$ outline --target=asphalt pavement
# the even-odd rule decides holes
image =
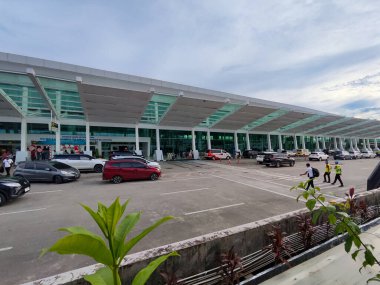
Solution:
[[[56,185],[48,183],[33,183],[30,193],[0,208],[0,268],[1,284],[20,284],[92,264],[92,260],[79,256],[62,256],[50,253],[41,258],[38,257],[42,248],[50,246],[63,234],[57,231],[58,227],[83,226],[97,232],[96,225],[78,203],[83,203],[95,208],[98,201],[109,205],[117,196],[122,200],[132,199],[126,211],[143,211],[141,221],[133,232],[134,235],[161,217],[167,215],[172,215],[177,218],[163,225],[137,245],[134,251],[139,251],[205,234],[296,210],[304,207],[303,202],[297,203],[295,197],[299,194],[288,189],[306,178],[298,176],[305,171],[305,160],[298,159],[294,167],[269,168],[256,164],[255,160],[244,159],[238,164],[234,160],[230,165],[225,161],[174,161],[161,163],[163,175],[158,181],[144,181],[126,182],[116,185],[101,180],[101,174],[91,173],[84,173],[78,181]],[[379,160],[375,159],[343,161],[343,179],[346,187],[322,183],[322,176],[315,182],[328,197],[343,196],[352,185],[359,191],[365,191],[366,180]],[[313,167],[317,167],[323,175],[324,162],[312,162]]]

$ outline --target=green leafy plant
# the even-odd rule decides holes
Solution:
[[[304,183],[302,182],[298,185],[291,188],[291,190],[300,190],[303,192],[297,196],[297,202],[302,196],[306,201],[306,206],[312,213],[312,220],[314,225],[321,215],[326,215],[329,224],[335,227],[335,235],[343,234],[347,234],[347,237],[345,241],[345,252],[350,253],[354,244],[355,248],[351,254],[352,259],[356,261],[358,254],[363,253],[364,260],[359,270],[359,271],[368,266],[373,266],[376,264],[380,266],[380,261],[374,256],[373,252],[374,248],[373,245],[364,243],[360,236],[361,231],[358,225],[353,220],[346,211],[351,212],[355,212],[355,196],[353,187],[350,190],[345,201],[339,202],[328,203],[324,195],[320,191],[320,187],[310,188],[309,190],[305,190],[305,185],[308,181]],[[375,276],[367,281],[380,281],[380,273]]]
[[[126,241],[127,236],[139,221],[142,212],[136,212],[130,213],[123,217],[125,211],[129,201],[128,199],[122,206],[117,197],[114,202],[108,207],[99,202],[97,213],[88,206],[81,204],[97,224],[103,234],[104,238],[82,227],[73,227],[58,229],[69,234],[60,239],[51,247],[43,250],[41,256],[48,252],[55,252],[59,254],[80,254],[88,256],[92,258],[96,261],[105,265],[105,267],[100,269],[93,274],[83,278],[94,285],[121,285],[121,282],[118,270],[121,263],[126,254],[143,238],[152,231],[163,223],[174,217],[168,216],[164,217],[145,229],[139,234]],[[161,263],[171,256],[179,256],[175,251],[166,255],[159,257],[151,262],[148,266],[139,271],[133,280],[132,285],[144,285],[151,275]]]

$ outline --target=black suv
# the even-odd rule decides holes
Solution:
[[[256,158],[259,152],[256,150],[245,150],[243,153],[243,157],[246,158],[250,158],[252,159]]]
[[[295,164],[295,159],[288,156],[287,154],[278,153],[276,154],[267,154],[264,156],[263,165],[264,163],[267,167],[272,166],[279,167],[285,165],[294,166]]]
[[[342,151],[338,150],[340,151],[335,151],[334,156],[334,160],[340,159],[341,160],[348,160],[352,159],[352,157],[348,151]]]
[[[17,177],[1,177],[0,175],[0,206],[2,206],[8,201],[16,198],[23,195],[30,190],[30,183],[25,178]]]

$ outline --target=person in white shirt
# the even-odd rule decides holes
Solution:
[[[309,178],[307,185],[305,189],[306,190],[308,190],[310,186],[313,188],[314,188],[314,182],[313,184],[314,177],[313,170],[310,164],[308,162],[306,165],[307,169],[306,169],[305,173],[300,174],[300,176],[304,175],[308,174],[307,175]]]
[[[10,176],[10,170],[13,163],[13,160],[10,158],[8,157],[3,160],[3,165],[6,171],[6,176]]]

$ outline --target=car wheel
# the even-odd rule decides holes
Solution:
[[[60,184],[64,181],[63,180],[61,176],[54,176],[53,178],[53,182],[56,184]]]
[[[250,159],[253,159],[253,155],[250,155]]]
[[[123,180],[121,176],[115,176],[112,178],[112,182],[115,184],[118,184],[122,182]]]
[[[0,194],[0,206],[3,206],[6,202],[6,198],[1,192]]]
[[[309,161],[312,161],[311,157],[310,159],[309,157]]]
[[[320,156],[319,161],[322,161],[322,158]]]
[[[266,167],[270,167],[270,165],[268,164],[266,164]]]
[[[158,175],[156,173],[152,173],[150,176],[150,180],[154,181],[158,179]]]
[[[98,164],[94,166],[94,171],[97,173],[101,173],[103,169],[103,166],[99,164]]]
[[[278,168],[280,167],[280,162],[276,162],[276,166],[275,164],[276,168]]]
[[[226,157],[227,161],[228,160],[232,158],[229,156]]]
[[[215,160],[215,156],[214,157],[213,155],[212,160]]]
[[[292,167],[296,164],[295,163],[293,160],[290,164],[291,168]]]

